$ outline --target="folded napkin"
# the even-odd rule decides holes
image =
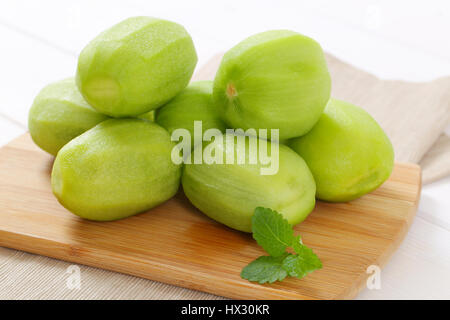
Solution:
[[[440,179],[450,175],[450,137],[444,133],[439,138],[425,155],[420,162],[420,166],[422,167],[423,183],[426,184]]]
[[[426,83],[413,83],[381,80],[341,61],[330,55],[326,55],[333,82],[332,96],[351,102],[364,108],[377,120],[387,133],[393,143],[397,160],[422,164],[424,181],[429,182],[450,174],[450,138],[442,134],[449,121],[450,105],[450,78],[441,79]],[[77,289],[67,285],[70,280],[70,273],[77,269],[70,269],[71,263],[0,247],[0,299],[221,299],[221,297],[122,274],[80,265],[81,287]],[[194,80],[212,79],[219,64],[221,55],[217,55],[195,75]]]

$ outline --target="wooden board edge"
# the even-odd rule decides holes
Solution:
[[[292,300],[317,300],[316,298],[265,286],[264,290],[261,290],[261,285],[250,282],[247,283],[239,280],[224,280],[218,276],[207,274],[200,272],[188,275],[183,269],[154,262],[137,263],[135,260],[133,265],[127,266],[122,263],[128,259],[125,254],[117,254],[112,263],[99,266],[98,261],[98,255],[108,255],[110,252],[96,249],[95,253],[90,247],[79,250],[75,247],[69,244],[63,244],[50,240],[23,234],[18,237],[16,233],[0,230],[0,246],[35,254],[41,255],[63,261],[111,271],[143,278],[150,280],[221,296],[232,299],[255,300],[253,299]],[[210,286],[205,286],[205,282],[213,282],[221,282],[221,286],[216,286],[212,291]],[[260,291],[261,295],[255,295],[255,291]],[[139,268],[135,267],[139,264]],[[238,288],[242,290],[235,290]]]
[[[422,187],[422,169],[418,164],[397,162],[395,164],[402,164],[413,167],[416,171],[418,176],[418,180],[416,192],[416,196],[408,213],[400,230],[395,238],[390,245],[386,249],[386,251],[369,264],[379,266],[381,270],[387,263],[391,257],[403,241],[407,234],[417,211],[419,205]],[[354,299],[357,295],[364,287],[370,274],[363,272],[352,287],[346,289],[335,297],[336,300],[349,300]]]

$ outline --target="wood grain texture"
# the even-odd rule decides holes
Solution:
[[[50,175],[53,159],[35,146],[27,133],[0,149],[0,245],[77,263],[120,272],[232,298],[253,299],[329,299],[352,298],[365,283],[367,267],[373,264],[382,266],[397,247],[406,233],[415,213],[420,193],[421,181],[420,166],[398,162],[390,179],[376,191],[352,202],[340,204],[318,203],[313,213],[301,224],[295,228],[302,235],[304,243],[313,248],[322,260],[324,267],[301,280],[292,278],[279,283],[261,285],[249,282],[240,278],[240,272],[243,267],[263,252],[249,235],[229,229],[209,219],[191,205],[181,193],[166,203],[148,212],[123,220],[104,223],[85,221],[70,213],[59,204],[52,194],[50,186]]]

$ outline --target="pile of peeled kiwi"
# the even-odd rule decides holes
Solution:
[[[394,158],[393,148],[387,136],[373,118],[360,107],[330,97],[331,81],[322,49],[316,41],[293,31],[277,30],[260,33],[243,40],[224,55],[214,80],[189,83],[198,59],[191,37],[183,27],[173,22],[149,17],[133,17],[121,22],[100,34],[83,49],[79,56],[76,77],[49,84],[36,97],[29,113],[29,130],[33,140],[42,149],[55,156],[51,179],[53,192],[63,206],[82,218],[100,221],[116,220],[147,211],[176,195],[181,183],[185,194],[192,204],[208,216],[234,229],[250,232],[252,215],[256,207],[266,207],[278,211],[293,225],[303,221],[315,206],[315,199],[331,202],[346,202],[357,198],[377,188],[388,178],[393,168]],[[255,164],[247,161],[228,164],[206,163],[175,163],[171,158],[176,143],[171,136],[175,129],[183,128],[194,134],[194,121],[201,121],[203,130],[214,128],[224,133],[219,138],[236,144],[223,150],[233,157],[250,157],[226,129],[279,129],[279,140],[247,135],[246,139],[265,146],[276,143],[279,151],[279,168],[275,174],[262,175],[260,169],[267,164],[258,159]],[[204,142],[192,146],[192,150],[206,148],[208,144]]]

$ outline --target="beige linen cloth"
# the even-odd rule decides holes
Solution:
[[[393,143],[397,160],[402,161],[420,163],[423,169],[424,182],[430,182],[450,174],[450,138],[442,133],[449,122],[450,112],[450,78],[444,78],[426,83],[410,83],[399,81],[384,81],[355,68],[327,54],[328,65],[333,79],[332,95],[336,98],[348,101],[365,108],[381,124]],[[71,281],[77,272],[77,267],[73,268],[70,263],[0,247],[0,299],[220,299],[221,297],[135,277],[85,266],[79,266],[81,282],[79,288]],[[212,79],[220,61],[220,56],[216,56],[196,75],[195,79]]]

